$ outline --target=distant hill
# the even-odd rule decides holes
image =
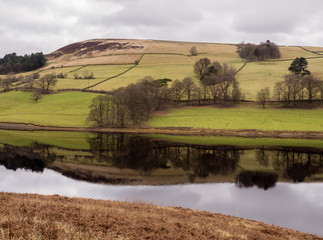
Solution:
[[[257,91],[265,86],[269,86],[273,92],[274,83],[283,80],[283,76],[288,73],[288,67],[294,58],[299,57],[306,57],[309,63],[308,68],[315,76],[323,77],[323,47],[280,46],[281,58],[276,60],[271,60],[255,62],[248,62],[238,56],[237,49],[237,45],[233,44],[211,43],[203,43],[148,40],[124,39],[94,39],[70,44],[46,55],[48,61],[48,65],[40,71],[40,75],[53,72],[66,74],[65,78],[59,79],[56,88],[59,89],[86,89],[110,91],[138,81],[147,75],[156,78],[182,79],[186,77],[193,77],[198,81],[193,72],[193,64],[201,58],[207,57],[212,61],[217,61],[230,64],[238,70],[237,79],[240,83],[245,99],[254,101]],[[87,72],[93,72],[95,79],[74,79],[75,74],[81,76]],[[189,51],[194,45],[198,52],[198,56],[191,56]]]

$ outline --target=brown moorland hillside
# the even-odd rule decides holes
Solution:
[[[30,194],[22,194],[0,193],[0,239],[27,239],[31,240],[38,239],[152,239],[173,239],[219,239],[223,240],[236,239],[288,240],[286,239],[319,240],[323,238],[299,232],[254,221],[224,215],[173,207],[160,207],[149,204],[71,198],[56,196],[45,196]]]

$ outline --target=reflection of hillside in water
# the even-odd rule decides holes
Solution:
[[[88,138],[90,150],[71,150],[41,145],[36,145],[29,147],[17,147],[5,145],[0,148],[0,164],[9,169],[15,170],[18,168],[22,168],[40,172],[46,167],[61,173],[68,177],[78,180],[111,184],[170,184],[191,182],[212,181],[219,181],[223,178],[235,180],[238,187],[251,187],[256,186],[263,189],[274,187],[278,179],[298,182],[305,181],[307,177],[314,181],[313,177],[322,174],[323,156],[323,149],[318,149],[281,147],[252,149],[235,146],[218,146],[175,143],[155,140],[141,136],[121,134],[98,134],[95,138]],[[257,167],[250,167],[242,162],[245,160],[241,157],[248,151],[254,151],[254,163]]]

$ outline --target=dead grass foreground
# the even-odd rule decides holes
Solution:
[[[147,204],[71,198],[56,196],[47,196],[27,194],[0,193],[0,239],[7,239],[81,239],[204,239],[285,239],[319,240],[323,238],[257,222],[223,215],[171,207],[160,207]]]

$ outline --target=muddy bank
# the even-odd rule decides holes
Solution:
[[[86,132],[118,133],[127,133],[150,134],[165,134],[172,135],[195,136],[214,136],[235,137],[258,138],[286,138],[309,139],[323,139],[323,132],[307,131],[265,131],[253,129],[234,130],[218,129],[180,128],[182,127],[154,128],[149,127],[133,128],[107,128],[73,127],[66,127],[44,126],[35,125],[31,124],[9,123],[0,123],[0,129],[7,130],[35,131],[63,131]]]
[[[172,207],[161,207],[149,204],[71,198],[56,196],[46,196],[31,194],[0,193],[0,235],[7,239],[99,239],[207,239],[261,239],[276,240],[281,239],[323,240],[323,238],[283,228],[245,219],[223,215]]]

